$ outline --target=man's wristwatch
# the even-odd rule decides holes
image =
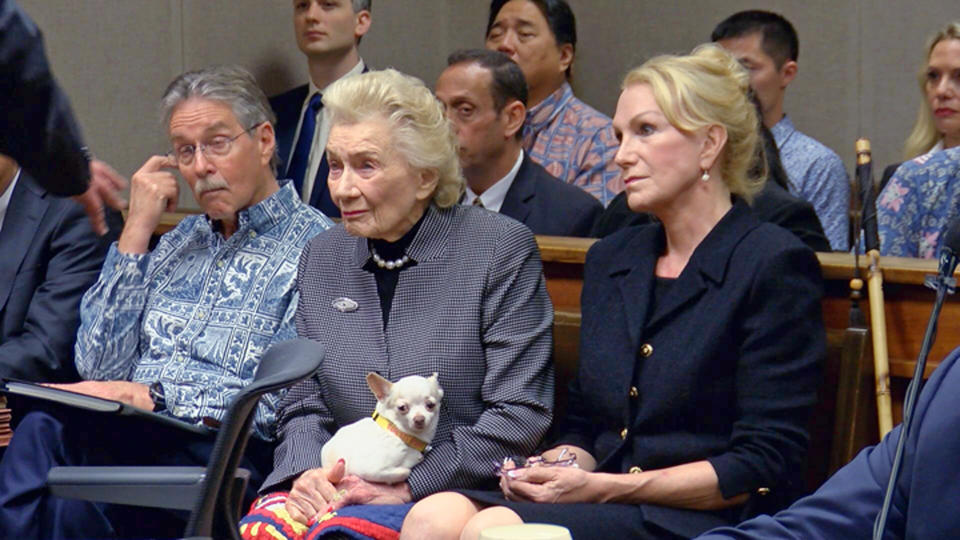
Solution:
[[[153,412],[158,412],[166,410],[166,401],[163,387],[160,381],[157,381],[149,385],[149,394],[154,405]]]

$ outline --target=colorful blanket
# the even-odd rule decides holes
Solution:
[[[285,506],[288,494],[283,491],[262,496],[252,504],[250,512],[240,521],[240,533],[245,540],[311,540],[322,537],[327,534],[338,533],[357,540],[395,540],[399,538],[399,532],[404,519],[413,504],[389,505],[362,505],[348,506],[336,511],[326,513],[307,525],[294,521],[286,511]]]

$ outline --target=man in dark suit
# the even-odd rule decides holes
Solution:
[[[523,74],[519,66],[502,53],[478,49],[458,51],[448,57],[448,66],[437,80],[436,95],[446,108],[446,114],[456,129],[460,147],[460,161],[468,185],[462,203],[479,205],[506,215],[526,224],[535,234],[588,237],[594,222],[603,209],[599,201],[582,190],[553,177],[541,166],[530,159],[522,149],[520,137],[526,114],[527,89]]]
[[[83,207],[92,221],[94,230],[101,235],[108,232],[103,203],[119,210],[127,204],[117,193],[126,187],[126,180],[101,160],[91,160],[83,144],[79,126],[74,118],[67,98],[53,78],[44,50],[41,31],[13,0],[0,0],[0,112],[0,151],[20,162],[35,178],[36,182],[50,193],[57,196],[73,196]]]
[[[340,213],[330,196],[326,181],[328,168],[324,152],[330,124],[323,111],[321,97],[327,87],[343,77],[363,72],[366,68],[358,52],[358,45],[371,26],[371,0],[295,0],[293,19],[297,45],[307,58],[310,79],[308,83],[271,98],[269,102],[277,117],[276,134],[278,152],[281,162],[279,177],[292,179],[303,201],[318,208],[328,216],[339,217]]]
[[[116,239],[116,226],[105,236],[94,235],[80,205],[68,199],[57,198],[42,187],[12,159],[0,153],[0,251],[3,255],[0,259],[0,377],[49,381],[70,381],[78,378],[73,362],[73,351],[79,319],[79,307],[82,296],[97,279],[109,244]]]

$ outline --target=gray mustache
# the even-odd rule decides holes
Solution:
[[[222,177],[217,176],[199,179],[198,179],[193,190],[196,192],[196,196],[199,197],[206,192],[219,189],[224,189],[228,187],[227,182]]]

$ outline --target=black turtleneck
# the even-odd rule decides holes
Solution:
[[[371,257],[362,268],[367,271],[373,273],[376,280],[378,294],[382,312],[383,325],[385,329],[389,319],[389,314],[400,273],[417,264],[412,258],[399,269],[388,269],[379,267]],[[375,250],[381,259],[391,261],[402,258],[414,238],[426,215],[426,210],[416,224],[401,238],[395,242],[389,242],[379,239],[368,239],[368,246]]]

